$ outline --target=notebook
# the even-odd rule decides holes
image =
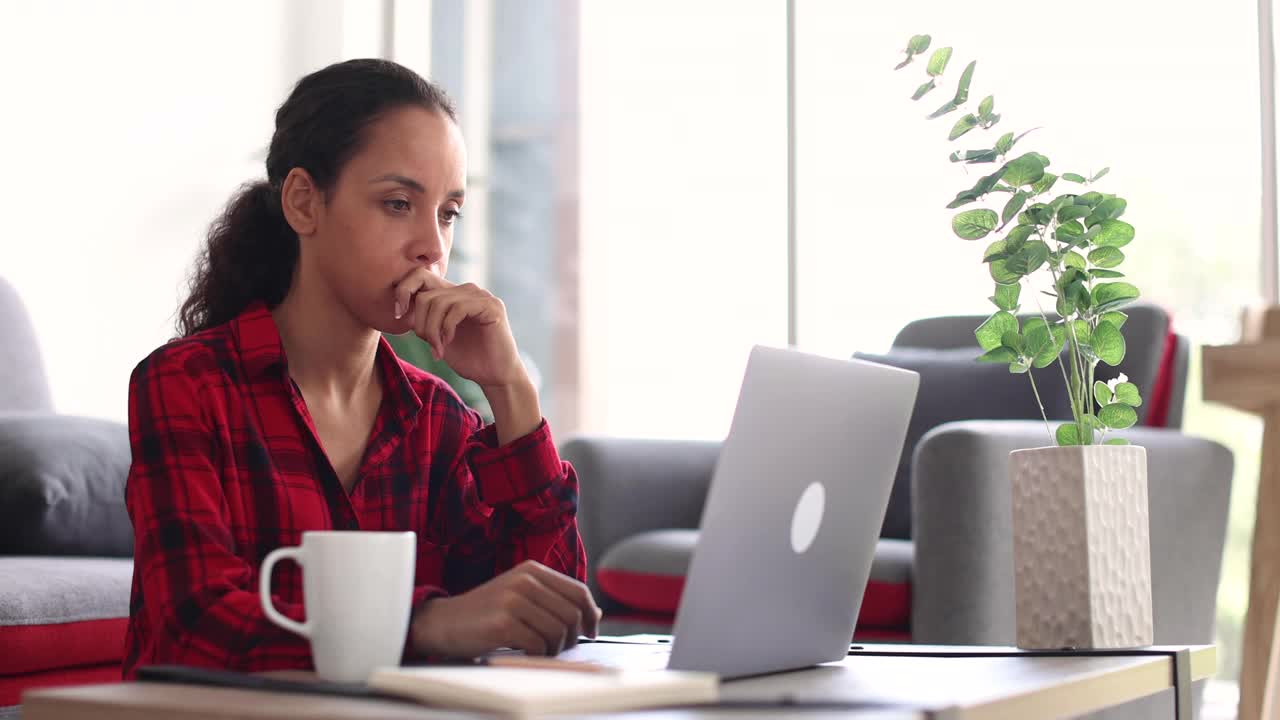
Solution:
[[[463,666],[385,668],[373,671],[367,685],[375,691],[408,699],[432,706],[481,711],[521,718],[550,714],[607,712],[667,706],[715,703],[719,695],[719,678],[711,673],[670,671],[590,671],[539,667]]]

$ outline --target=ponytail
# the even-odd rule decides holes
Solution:
[[[260,181],[242,186],[210,228],[206,244],[196,263],[190,284],[190,294],[180,308],[177,330],[181,338],[230,321],[255,301],[264,301],[270,308],[278,305],[288,292],[298,257],[298,238],[282,215],[279,191],[268,182]]]

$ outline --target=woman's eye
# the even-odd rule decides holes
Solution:
[[[443,222],[447,225],[453,225],[461,216],[461,212],[457,210],[448,210],[442,215]]]
[[[401,199],[392,199],[384,201],[384,205],[393,211],[400,214],[407,213],[410,209],[410,204],[407,200]]]

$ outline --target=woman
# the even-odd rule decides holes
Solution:
[[[133,458],[126,495],[137,542],[124,671],[126,679],[147,663],[175,663],[255,671],[312,666],[308,642],[266,621],[256,592],[260,562],[275,547],[298,544],[302,530],[414,530],[418,538],[415,589],[407,655],[470,657],[504,646],[551,655],[596,632],[600,612],[582,583],[586,564],[576,525],[577,479],[571,467],[560,461],[499,300],[474,285],[456,285],[445,279],[454,226],[465,200],[466,154],[450,101],[439,89],[399,64],[353,59],[303,77],[279,110],[266,164],[267,180],[243,187],[211,230],[178,321],[180,338],[155,351],[134,370],[130,386],[130,430]],[[488,428],[441,380],[398,360],[380,334],[413,332],[429,342],[435,356],[482,387],[496,417]],[[276,608],[302,619],[301,572],[289,565],[276,573]]]

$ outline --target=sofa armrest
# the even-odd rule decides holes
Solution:
[[[912,632],[914,642],[937,644],[1014,644],[1015,638],[1011,497],[1008,455],[1012,450],[1050,445],[1044,423],[1025,421],[967,421],[944,424],[925,435],[914,450],[912,486],[915,551]],[[1147,449],[1154,628],[1156,644],[1212,642],[1217,589],[1226,530],[1233,464],[1231,452],[1218,443],[1166,429],[1133,428],[1119,435]]]
[[[575,435],[560,447],[561,458],[574,465],[579,477],[580,489],[578,524],[588,559],[588,585],[596,591],[595,570],[601,556],[616,543],[637,533],[660,529],[694,529],[699,526],[704,502],[721,446],[721,442],[660,440]]]

